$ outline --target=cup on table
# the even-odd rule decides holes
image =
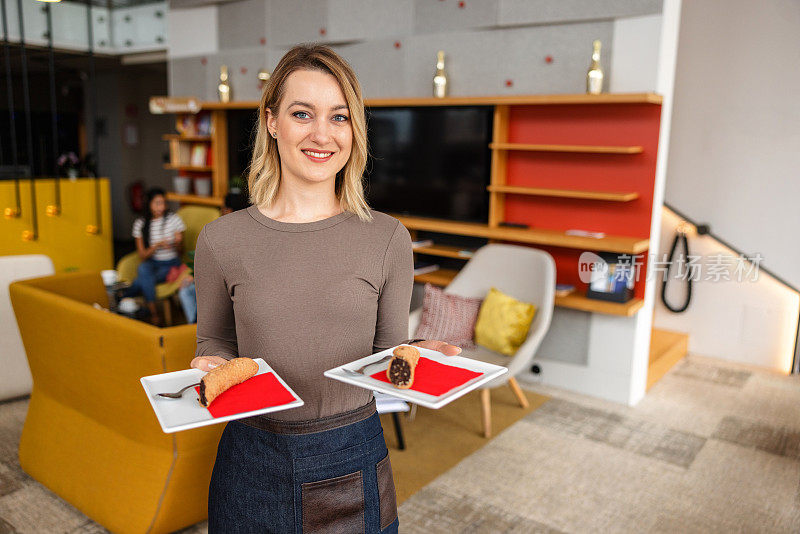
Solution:
[[[136,303],[135,299],[130,297],[126,297],[119,301],[118,308],[121,312],[126,313],[135,313],[139,309],[139,305]]]
[[[118,280],[118,274],[116,270],[110,269],[100,271],[103,282],[105,286],[111,286],[115,284]]]

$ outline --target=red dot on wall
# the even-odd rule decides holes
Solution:
[[[460,8],[464,8],[465,6],[465,2],[463,1],[459,1],[458,6]]]
[[[207,64],[207,60],[204,56],[202,59],[201,57],[201,61],[200,59],[202,65],[206,65]]]
[[[247,73],[247,68],[245,67],[241,67],[240,71],[243,75]]]
[[[505,86],[508,87],[512,87],[513,85],[513,80],[509,79],[505,80]]]
[[[394,47],[397,49],[401,48],[401,42],[399,41],[395,41],[394,43]]]
[[[260,43],[261,45],[265,45],[266,43],[266,39],[265,37],[261,37],[260,39]]]
[[[321,27],[319,31],[320,35],[325,35],[326,33],[326,29]]]
[[[548,54],[545,58],[545,62],[549,64],[553,62],[553,57],[549,55]]]

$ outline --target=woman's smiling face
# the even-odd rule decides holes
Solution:
[[[278,150],[280,155],[282,179],[293,178],[301,181],[318,182],[335,179],[336,173],[342,169],[350,157],[353,136],[348,105],[337,80],[333,75],[315,70],[298,70],[287,76],[277,117],[267,110],[267,123],[271,134],[277,134]]]

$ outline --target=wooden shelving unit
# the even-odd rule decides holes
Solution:
[[[469,259],[474,251],[463,252],[468,249],[460,247],[440,245],[431,245],[433,246],[417,247],[413,249],[415,253],[436,256],[460,259]]]
[[[633,316],[644,304],[643,299],[635,298],[625,303],[617,303],[588,298],[578,293],[574,293],[564,296],[555,298],[555,306],[589,312],[623,316]],[[429,283],[443,287],[448,285],[458,273],[458,270],[446,269],[441,269],[429,273],[415,276],[415,282],[422,283]]]
[[[193,135],[171,134],[162,134],[162,140],[170,141],[174,140],[177,141],[200,142],[209,142],[213,139],[209,134],[208,136],[202,135]]]
[[[612,154],[638,154],[643,151],[643,147],[639,146],[601,146],[579,145],[538,144],[502,143],[490,143],[489,148],[497,150],[509,150],[539,152],[556,152],[579,153]]]
[[[166,169],[183,171],[196,172],[212,172],[215,168],[212,166],[204,166],[182,165],[164,164],[164,168]]]
[[[166,197],[168,201],[175,201],[184,204],[204,205],[221,207],[224,203],[224,199],[213,197],[206,197],[195,195],[183,195],[172,192],[167,192]]]
[[[365,100],[365,106],[370,107],[434,106],[456,106],[463,105],[467,106],[482,105],[490,106],[511,105],[582,105],[605,104],[662,104],[662,96],[654,93],[605,93],[597,95],[581,93],[577,94],[529,95],[503,95],[436,98],[432,97],[396,98],[378,98]],[[254,100],[223,103],[210,101],[202,102],[201,107],[205,110],[257,109],[261,102]]]
[[[175,127],[178,132],[164,134],[160,137],[170,144],[170,163],[164,164],[165,169],[181,172],[191,173],[187,177],[193,180],[198,176],[207,176],[211,178],[211,196],[205,196],[169,192],[166,199],[184,204],[191,204],[221,207],[224,203],[224,198],[228,191],[227,110],[235,108],[214,106],[210,103],[201,103],[199,111],[195,108],[172,112],[175,116]],[[197,144],[206,145],[208,165],[189,165],[192,148],[198,148]],[[193,128],[202,115],[210,116],[210,127],[207,121],[202,128]],[[184,119],[194,117],[195,121],[185,121],[190,126],[184,130]],[[178,106],[170,109],[182,109]],[[210,132],[207,136],[206,131]]]
[[[628,202],[634,200],[640,196],[635,192],[610,192],[588,191],[526,187],[514,186],[490,185],[486,189],[491,192],[523,195],[542,196],[562,198],[570,198],[622,202]]]
[[[408,229],[428,231],[440,233],[478,237],[496,240],[562,247],[586,250],[636,254],[646,251],[649,246],[649,239],[620,236],[607,236],[603,238],[595,238],[569,235],[559,231],[543,229],[525,229],[502,227],[491,227],[485,224],[450,221],[428,218],[414,217],[392,214]]]
[[[430,283],[437,286],[447,286],[459,272],[457,270],[449,269],[439,269],[429,273],[414,276],[415,282],[422,283]]]
[[[561,307],[590,312],[624,316],[633,316],[644,304],[644,299],[635,298],[625,303],[620,303],[604,301],[595,299],[590,299],[585,296],[578,293],[573,293],[568,295],[555,298],[555,305]]]
[[[491,152],[488,220],[480,223],[405,216],[396,216],[411,232],[422,231],[541,246],[556,256],[560,271],[570,257],[565,251],[598,251],[635,255],[648,251],[648,228],[641,225],[646,215],[639,215],[634,229],[622,215],[611,226],[604,221],[607,213],[641,213],[651,203],[658,119],[662,97],[653,93],[598,94],[573,94],[539,95],[502,95],[474,97],[368,99],[364,103],[368,107],[447,106],[492,106],[494,111],[493,136],[488,148]],[[167,165],[171,169],[212,173],[212,197],[169,194],[168,199],[184,203],[222,205],[228,182],[227,110],[258,109],[258,100],[227,103],[201,102],[201,111],[212,114],[212,132],[210,136],[167,134],[162,137],[169,142],[209,142],[213,164],[207,167]],[[641,297],[624,304],[593,300],[577,293],[556,299],[556,305],[590,312],[627,316],[635,314],[643,305]],[[601,239],[566,234],[563,230],[540,228],[539,224],[553,228],[582,228],[596,211],[601,223],[586,229],[617,228]],[[436,245],[414,249],[416,254],[468,260],[470,256],[460,254],[461,247]],[[415,277],[415,281],[447,285],[459,271],[452,269],[439,270]],[[529,229],[501,226],[504,220],[520,221],[533,223]],[[582,223],[569,221],[573,209],[583,212]],[[572,199],[568,212],[560,202],[547,202],[551,198]],[[585,170],[595,176],[579,178],[577,173]],[[640,124],[641,115],[648,117]],[[569,174],[561,176],[564,168]]]

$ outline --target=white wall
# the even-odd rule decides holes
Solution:
[[[666,202],[694,221],[711,223],[712,232],[732,246],[749,253],[761,252],[765,267],[800,288],[800,250],[797,233],[800,222],[800,178],[800,36],[800,3],[796,0],[693,0],[684,4],[679,41]]]
[[[214,5],[183,9],[170,9],[167,15],[168,55],[170,59],[214,53],[218,50],[218,7]]]
[[[786,373],[790,371],[800,303],[800,295],[757,268],[743,274],[741,282],[735,272],[728,277],[711,275],[706,266],[715,261],[715,256],[728,257],[737,255],[710,236],[698,236],[690,231],[689,240],[690,256],[700,256],[698,281],[693,282],[691,303],[685,312],[676,314],[665,307],[659,298],[656,304],[654,320],[655,327],[689,333],[689,352],[760,366]],[[663,260],[669,252],[678,224],[682,219],[665,208],[658,257]],[[674,307],[683,305],[686,293],[686,283],[681,280],[672,280],[668,283],[667,300]],[[675,273],[674,266],[671,275]]]

